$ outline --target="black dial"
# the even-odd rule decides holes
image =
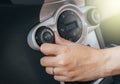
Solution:
[[[58,20],[57,25],[58,31],[61,37],[62,37],[68,40],[75,42],[79,40],[81,36],[83,27],[82,24],[81,18],[74,12],[70,10],[65,10],[67,11],[62,12],[59,17]]]
[[[49,28],[45,26],[40,27],[36,32],[35,37],[35,39],[36,41],[39,46],[43,43],[54,43],[55,41],[55,36],[52,30]]]

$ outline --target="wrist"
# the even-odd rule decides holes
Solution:
[[[112,71],[113,71],[113,67],[111,67],[111,62],[110,64],[111,60],[111,56],[107,54],[109,53],[108,52],[107,49],[104,49],[100,50],[100,52],[102,56],[101,56],[103,59],[103,64],[102,62],[103,66],[102,71],[102,75],[100,76],[105,77],[110,76]]]
[[[117,48],[110,48],[108,49],[103,49],[99,51],[102,53],[102,57],[106,60],[103,61],[105,61],[103,65],[103,72],[102,77],[104,77],[116,75],[120,73],[120,60],[119,62],[120,57],[118,53],[114,51],[117,51]]]

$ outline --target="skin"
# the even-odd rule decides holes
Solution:
[[[45,67],[46,67],[46,72],[51,75],[53,75],[53,69],[54,71],[54,79],[58,81],[65,82],[82,81],[87,81],[94,80],[100,78],[109,76],[116,75],[120,74],[120,47],[111,48],[107,49],[97,49],[93,48],[83,45],[74,43],[69,41],[62,38],[57,34],[55,36],[56,39],[55,44],[51,44],[47,43],[43,44],[40,48],[40,51],[45,55],[44,57],[40,59],[40,64]]]

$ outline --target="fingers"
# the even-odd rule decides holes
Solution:
[[[40,63],[42,66],[49,67],[57,67],[58,65],[57,61],[58,61],[57,57],[52,57],[48,56],[50,57],[46,56],[42,58],[41,57]]]
[[[70,82],[75,81],[73,79],[66,76],[60,76],[56,75],[55,74],[54,79],[61,82]]]
[[[46,67],[46,72],[51,75],[54,75],[54,68],[52,67]]]
[[[63,46],[71,45],[73,43],[69,41],[62,38],[56,33],[55,32],[56,44],[44,43],[45,44],[41,45],[40,50],[43,54],[48,55],[56,55],[61,54],[59,53],[63,50],[61,49],[64,48]]]
[[[62,46],[54,44],[44,43],[46,44],[41,45],[40,50],[44,55],[58,55],[61,50]]]
[[[66,71],[61,68],[57,67],[46,67],[46,72],[51,75],[55,75],[62,76],[60,75],[65,76],[64,74],[65,72],[63,71]]]
[[[55,40],[56,44],[65,45],[71,44],[72,42],[65,39],[59,36],[59,35],[56,31],[55,33]]]
[[[61,74],[59,73],[65,73],[64,70],[60,69],[62,68],[52,67],[46,67],[46,72],[51,75],[54,75],[54,79],[58,81],[64,82],[71,81],[71,80],[67,75]]]
[[[67,76],[66,78],[67,74],[65,71],[67,71],[65,66],[63,68],[62,66],[64,65],[62,60],[63,57],[64,59],[64,57],[63,53],[67,52],[66,48],[67,50],[66,46],[71,44],[73,43],[69,41],[62,38],[56,33],[55,34],[55,38],[56,44],[44,43],[45,44],[41,45],[40,50],[44,55],[46,55],[45,57],[41,58],[40,63],[42,66],[46,67],[46,72],[51,75],[54,75],[55,80],[62,81],[64,81],[69,80]]]

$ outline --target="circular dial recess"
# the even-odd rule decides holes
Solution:
[[[79,40],[82,34],[83,27],[81,19],[76,13],[71,10],[65,10],[67,11],[63,11],[60,15],[58,19],[57,26],[58,32],[60,35],[62,37],[68,40],[75,42]]]
[[[36,41],[39,46],[43,43],[54,43],[55,41],[55,36],[52,30],[49,28],[45,26],[40,27],[36,32],[35,37],[35,39]]]

